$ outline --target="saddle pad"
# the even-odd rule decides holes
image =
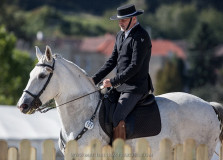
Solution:
[[[125,121],[126,123],[126,138],[129,139],[144,137],[154,136],[159,134],[161,130],[161,122],[160,115],[159,111],[158,106],[155,100],[154,101],[154,102],[146,106],[136,106],[136,107],[128,116]]]
[[[161,122],[159,110],[156,101],[154,100],[153,102],[148,105],[144,105],[136,106],[134,110],[129,114],[125,121],[126,123],[126,139],[130,139],[144,137],[154,136],[160,133],[161,129]],[[113,128],[111,120],[111,113],[113,113],[116,105],[117,104],[113,103],[107,99],[104,99],[100,108],[99,115],[99,122],[103,130],[108,136],[112,138],[112,134]]]

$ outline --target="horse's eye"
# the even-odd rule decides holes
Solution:
[[[42,73],[38,76],[39,79],[43,79],[47,76],[46,75]]]

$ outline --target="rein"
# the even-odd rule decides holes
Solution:
[[[47,103],[43,105],[42,106],[41,108],[39,107],[35,110],[38,111],[41,113],[45,113],[50,110],[55,108],[60,107],[64,105],[77,100],[85,97],[94,93],[101,91],[103,88],[99,88],[101,89],[97,89],[97,90],[86,94],[71,100],[61,104],[55,107],[49,107],[50,104],[53,103],[53,100],[48,102],[49,103]]]

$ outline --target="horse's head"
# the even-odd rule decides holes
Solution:
[[[22,95],[17,104],[18,107],[21,111],[22,112],[26,114],[31,114],[35,112],[35,110],[45,103],[49,100],[53,98],[57,95],[57,91],[58,85],[56,79],[57,79],[57,75],[55,72],[55,60],[52,55],[51,49],[47,45],[45,52],[45,54],[42,54],[38,47],[36,47],[36,55],[38,59],[38,63],[30,73],[30,78],[26,87]]]

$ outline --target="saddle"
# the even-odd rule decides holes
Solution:
[[[126,126],[126,139],[130,139],[144,137],[154,136],[159,134],[161,130],[161,122],[159,110],[153,94],[146,94],[137,104],[134,109],[127,117],[125,120]],[[99,122],[104,132],[111,138],[112,138],[113,129],[112,118],[118,101],[119,95],[117,91],[113,89],[109,93],[101,94],[103,100],[102,101],[99,112]]]

